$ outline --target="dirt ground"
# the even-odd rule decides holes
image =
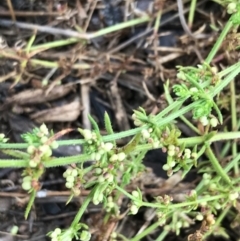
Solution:
[[[2,0],[0,4],[0,133],[5,133],[11,142],[23,142],[20,135],[43,123],[56,132],[68,128],[91,128],[88,117],[89,113],[94,117],[104,135],[104,111],[108,112],[113,124],[114,131],[118,132],[130,129],[134,125],[131,118],[132,110],[141,106],[149,113],[155,114],[166,107],[167,103],[163,98],[163,84],[169,79],[171,85],[178,83],[176,66],[195,66],[204,60],[228,18],[226,11],[219,4],[209,0],[198,0],[193,23],[189,26],[187,19],[191,1],[185,1],[183,12],[177,5],[177,1],[147,0],[101,0],[97,1],[87,0],[52,1],[32,0]],[[9,168],[0,169],[0,241],[24,240],[39,241],[50,240],[44,235],[57,227],[68,227],[82,202],[88,191],[83,191],[81,197],[73,199],[69,205],[65,206],[69,193],[65,187],[62,175],[65,169],[61,168],[49,169],[44,175],[42,183],[46,196],[37,198],[28,220],[24,220],[24,210],[29,196],[21,189],[21,170]],[[140,184],[147,200],[152,200],[154,195],[169,194],[177,196],[186,193],[195,186],[198,178],[194,171],[182,182],[179,176],[175,175],[173,181],[166,182],[166,175],[162,169],[166,156],[159,149],[148,153],[143,162],[150,169],[146,174],[130,186],[129,191]],[[119,222],[117,231],[130,238],[153,223],[156,217],[147,210],[141,209],[137,216],[128,216]],[[102,222],[102,207],[91,205],[83,219],[90,227],[94,235],[92,240],[109,240],[102,237],[107,231]],[[224,45],[213,62],[216,66],[225,66],[235,62],[237,57],[234,53],[228,56],[224,53]],[[57,149],[53,154],[58,157],[80,154],[83,149],[78,145],[68,145]],[[176,236],[171,231],[165,240],[185,240],[192,231],[200,227],[198,223]],[[122,26],[112,31],[110,27],[117,26],[121,23],[140,18],[145,20],[140,23],[126,27]],[[231,239],[236,241],[239,236],[229,225],[229,220],[225,220],[224,223]],[[156,231],[141,240],[155,240],[163,229],[159,227]],[[182,124],[178,126],[186,137],[193,134]],[[61,139],[79,138],[78,131],[74,131]],[[7,235],[15,224],[19,229],[16,236]],[[158,28],[156,28],[156,15],[162,13]],[[230,240],[214,236],[208,240]],[[10,158],[0,151],[0,158]],[[117,144],[122,145],[127,142],[124,138]],[[127,203],[123,200],[122,207],[126,207]],[[185,25],[180,19],[185,16]],[[108,30],[103,34],[99,30]]]

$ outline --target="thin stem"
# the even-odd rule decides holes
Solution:
[[[164,229],[163,230],[156,240],[154,241],[163,241],[169,232],[168,230]]]
[[[236,68],[226,76],[224,80],[223,80],[215,87],[213,92],[211,93],[212,97],[216,96],[218,94],[233,80],[240,72],[240,66],[236,66]]]
[[[139,18],[127,21],[128,22],[123,22],[109,27],[105,28],[91,34],[91,38],[94,38],[108,34],[128,27],[135,26],[135,25],[150,21],[152,17],[146,16]]]
[[[196,8],[196,4],[197,0],[192,0],[190,6],[189,14],[188,19],[188,25],[191,30],[192,26],[194,18]]]
[[[93,188],[89,195],[86,198],[81,206],[81,207],[75,217],[71,225],[72,228],[74,228],[79,222],[82,216],[86,210],[88,206],[92,199],[97,187]]]
[[[238,155],[236,155],[234,159],[229,163],[227,165],[224,169],[225,173],[228,173],[231,169],[237,165],[239,165],[240,155],[239,153]]]
[[[126,131],[105,136],[102,138],[104,142],[106,142],[126,137],[131,136],[140,132],[140,131],[144,128],[141,127],[130,130],[131,131]],[[225,140],[239,139],[240,137],[240,132],[232,132],[228,133],[222,132],[218,132],[220,133],[216,133],[210,140],[207,141],[214,142]],[[185,142],[187,146],[191,146],[203,143],[205,139],[204,136],[195,136],[197,137],[180,138],[178,141],[180,144],[184,142]],[[27,143],[1,143],[0,145],[0,149],[25,149],[30,145]],[[77,139],[75,140],[64,140],[58,141],[56,142],[60,145],[58,146],[73,145],[80,145],[85,143],[85,140],[81,139]],[[33,145],[37,146],[39,144],[33,143]],[[149,145],[151,144],[146,144]],[[76,156],[77,157],[80,155]]]
[[[214,169],[217,173],[226,183],[231,185],[231,180],[224,170],[223,169],[219,163],[213,152],[209,146],[206,149],[205,153],[206,153]]]
[[[142,240],[143,238],[151,233],[160,225],[161,221],[159,221],[155,223],[150,226],[143,231],[139,234],[137,235],[133,238],[128,241],[135,241]]]
[[[227,34],[230,30],[233,25],[231,20],[229,20],[222,31],[215,44],[211,50],[205,61],[208,64],[210,64],[212,60],[216,54],[222,43]]]
[[[193,205],[200,204],[203,202],[207,202],[215,200],[218,200],[222,198],[226,198],[227,193],[223,193],[215,196],[207,196],[203,197],[203,196],[198,199],[194,201],[188,201],[180,203],[173,203],[167,207],[170,209],[175,210],[175,209],[185,207]],[[165,204],[153,203],[146,202],[142,201],[142,202],[138,200],[133,196],[119,186],[116,186],[116,189],[119,190],[119,191],[130,199],[138,202],[140,206],[150,207],[155,208],[162,208],[166,209],[166,205]],[[240,186],[239,188],[235,188],[236,193],[237,192],[240,190]]]
[[[231,81],[230,83],[231,101],[231,109],[232,131],[235,131],[237,127],[237,117],[236,100],[235,85],[235,81]],[[232,154],[233,158],[236,157],[237,153],[237,143],[234,141],[233,140],[232,147]],[[236,176],[238,176],[239,172],[239,170],[238,163],[235,163],[234,168],[235,177]]]

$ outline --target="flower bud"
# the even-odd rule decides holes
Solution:
[[[102,169],[100,168],[95,168],[95,174],[100,175],[102,173]]]
[[[186,80],[186,76],[185,76],[184,72],[180,71],[177,73],[177,78],[182,80]]]
[[[48,141],[48,137],[47,136],[43,136],[42,138],[41,136],[40,142],[43,143],[47,142]]]
[[[118,158],[119,161],[123,161],[126,157],[126,154],[123,152],[121,152],[117,154]]]
[[[57,237],[60,233],[61,235],[61,229],[60,228],[56,228],[54,231],[56,235],[57,233]]]
[[[100,152],[97,152],[95,156],[95,160],[98,161],[101,159],[102,155]]]
[[[160,145],[160,141],[156,140],[154,140],[154,143],[153,141],[152,145],[154,149],[161,147]]]
[[[190,92],[194,93],[198,92],[198,89],[196,87],[192,87],[188,90],[190,90]]]
[[[135,113],[132,114],[132,119],[135,120],[137,119],[137,117]]]
[[[88,140],[92,139],[92,134],[90,130],[86,129],[82,131],[84,132],[82,133],[85,139]]]
[[[203,126],[207,126],[209,122],[207,116],[204,116],[199,119],[199,120],[202,124]]]
[[[148,139],[150,136],[150,134],[148,130],[144,129],[141,131],[141,133],[144,139]]]
[[[114,162],[118,160],[118,155],[117,154],[113,154],[110,158],[109,160],[110,162]]]
[[[66,181],[68,182],[72,182],[73,184],[74,180],[74,177],[72,176],[67,176]]]
[[[22,184],[22,188],[26,191],[28,191],[32,188],[31,183],[32,182],[23,182]]]
[[[84,229],[81,233],[80,238],[81,241],[89,241],[91,237],[91,236],[90,232],[89,232],[85,230]]]
[[[31,145],[29,147],[28,145],[27,151],[29,154],[33,154],[36,149],[35,146]]]
[[[75,169],[73,169],[71,174],[74,178],[75,177],[78,175],[78,171]]]
[[[162,169],[166,171],[169,170],[171,168],[168,164],[164,164],[162,168],[164,168]]]
[[[108,142],[104,144],[104,150],[108,152],[108,151],[112,150],[113,146],[113,144],[114,143]]]
[[[229,199],[233,201],[237,199],[239,195],[238,192],[233,192],[235,193],[230,193],[229,195]]]
[[[137,198],[139,198],[139,192],[135,190],[133,192],[132,190],[132,195]]]
[[[104,193],[99,193],[98,197],[98,201],[101,202],[102,202],[104,197],[103,194]]]
[[[105,179],[103,176],[99,176],[98,178],[98,182],[101,183],[102,183],[106,180]]]
[[[172,157],[173,156],[175,155],[175,151],[173,150],[169,150],[168,152],[168,156]]]
[[[228,14],[232,14],[237,11],[237,4],[234,2],[230,3],[229,3],[227,7],[227,10]]]
[[[203,215],[199,213],[198,215],[197,213],[196,220],[201,221],[202,221],[204,217],[203,216]]]
[[[29,166],[32,168],[36,168],[37,166],[37,162],[34,160],[30,160],[29,162]]]
[[[218,203],[215,203],[214,207],[218,210],[219,210],[223,207]]]
[[[65,186],[70,189],[74,186],[74,183],[72,182],[66,182]]]
[[[212,127],[216,127],[218,125],[218,121],[217,118],[214,117],[210,119],[210,124]]]
[[[168,148],[169,151],[175,151],[175,146],[173,145],[169,145]]]
[[[43,134],[47,136],[48,134],[49,136],[49,132],[47,126],[44,124],[42,124],[39,129],[40,129],[40,130]]]
[[[51,146],[52,149],[57,149],[59,147],[59,143],[58,145],[57,141],[53,141],[50,146]]]
[[[142,124],[142,122],[138,120],[135,120],[134,123],[135,126],[141,126]]]
[[[44,154],[49,152],[49,150],[51,150],[49,146],[47,145],[43,145],[39,147],[39,150]]]
[[[23,182],[30,182],[32,179],[32,177],[30,176],[26,176],[23,178]]]
[[[106,181],[110,182],[109,183],[113,182],[114,178],[114,175],[110,173],[107,173],[105,177]]]
[[[135,215],[136,214],[138,213],[139,208],[135,205],[131,205],[130,210],[131,214]]]

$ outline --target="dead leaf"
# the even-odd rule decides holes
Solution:
[[[61,98],[62,97],[69,93],[72,89],[72,86],[62,85],[58,86],[54,86],[56,87],[50,91],[47,96],[44,89],[34,89],[22,91],[20,93],[13,95],[13,96],[6,99],[6,104],[16,103],[21,105],[22,104],[34,104],[43,103],[47,101],[50,101]]]
[[[79,98],[75,98],[71,103],[58,107],[52,108],[42,111],[40,111],[31,115],[30,118],[34,120],[34,121],[38,123],[57,122],[68,122],[75,121],[78,117],[80,115],[81,109],[80,100]]]

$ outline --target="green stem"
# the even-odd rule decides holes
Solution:
[[[224,78],[226,79],[224,79],[215,87],[213,92],[211,93],[212,97],[216,96],[218,94],[232,81],[233,81],[233,80],[240,72],[240,64],[239,66],[235,66],[237,67]]]
[[[129,241],[130,240],[123,235],[119,233],[118,232],[117,237],[125,241]]]
[[[240,131],[235,131],[237,132],[232,132],[228,133],[222,132],[217,133],[209,140],[208,141],[212,142],[228,140],[239,139],[240,137]],[[130,136],[136,134],[142,130],[144,128],[140,127],[136,128],[129,131],[125,131],[117,134],[108,135],[103,137],[103,141],[106,142],[113,140],[116,140],[121,138]],[[186,142],[186,146],[192,146],[200,144],[204,142],[205,140],[204,136],[198,136],[194,137],[180,138],[177,142],[181,144]],[[24,149],[26,148],[30,145],[26,143],[1,143],[0,145],[0,149]],[[58,141],[59,146],[76,145],[80,145],[85,143],[85,140],[81,139],[77,140],[72,140]],[[73,158],[78,158],[80,157],[86,159],[90,157],[82,157],[83,153],[82,155],[73,156]],[[143,144],[145,145],[140,145],[140,149],[143,146],[148,146],[150,150],[151,144]],[[61,160],[65,158],[65,160],[70,158],[71,157],[62,157]],[[16,161],[27,161],[25,160],[13,160]],[[50,166],[50,162],[45,165]],[[59,159],[58,158],[51,160],[51,161]],[[10,161],[8,160],[1,160],[4,161]]]
[[[25,211],[24,217],[25,217],[26,220],[28,216],[30,211],[35,199],[36,195],[37,192],[34,190],[33,190],[30,195],[30,198],[28,202],[27,207]]]
[[[168,208],[170,210],[175,210],[179,208],[187,207],[193,205],[199,204],[216,200],[222,199],[223,197],[225,200],[228,195],[228,193],[224,193],[213,196],[198,196],[200,197],[196,200],[192,201],[188,201],[180,203],[170,203],[172,204],[167,207],[166,206],[165,204],[153,203],[146,202],[142,201],[142,202],[138,200],[126,191],[119,186],[116,186],[116,189],[119,190],[119,191],[130,199],[138,202],[140,206],[150,207],[153,208],[157,208],[161,209],[161,208],[165,209]],[[235,187],[234,191],[239,192],[240,191],[240,187],[236,188]]]
[[[29,50],[31,51],[42,50],[42,51],[52,48],[68,45],[69,45],[80,41],[82,41],[77,38],[68,38],[70,39],[60,40],[55,41],[42,44],[33,46],[31,46]]]
[[[227,173],[234,167],[237,165],[239,165],[240,158],[240,154],[239,154],[235,156],[233,160],[229,163],[227,165],[224,169],[224,172]]]
[[[81,207],[75,217],[71,225],[72,228],[74,228],[79,222],[82,216],[86,210],[93,197],[96,190],[96,186],[95,188],[93,188],[89,195],[86,198],[81,206]]]
[[[135,25],[150,21],[151,19],[151,17],[149,16],[146,16],[139,18],[127,21],[128,22],[123,22],[109,27],[105,28],[91,34],[91,38],[94,38],[108,34],[128,27],[135,26]]]
[[[219,78],[223,78],[226,74],[227,75],[236,69],[238,69],[240,66],[240,62],[238,62],[228,67],[227,68],[222,70],[222,71],[217,74],[219,77]]]
[[[151,225],[139,234],[137,235],[133,238],[128,241],[136,241],[141,240],[146,236],[153,232],[156,228],[158,228],[161,222],[162,221],[159,221]]]
[[[162,241],[166,239],[164,238],[168,235],[169,231],[165,229],[164,228],[162,232],[155,241]]]
[[[205,152],[209,159],[209,160],[211,163],[214,169],[217,173],[227,184],[231,185],[231,180],[224,170],[223,169],[219,163],[213,152],[209,146],[207,147]]]
[[[232,131],[235,131],[237,128],[237,118],[236,101],[235,85],[235,81],[231,81],[230,83],[231,101],[231,109]],[[236,157],[237,153],[237,143],[234,141],[232,144],[232,154],[233,158]],[[239,172],[238,163],[236,163],[234,167],[235,176],[238,176]]]
[[[196,8],[196,4],[197,0],[192,0],[190,6],[189,14],[188,19],[188,25],[190,29],[192,28],[193,20],[194,20],[194,16]]]
[[[46,162],[44,162],[44,166],[47,168],[59,166],[66,165],[74,163],[81,163],[91,159],[91,155],[87,154],[80,154],[80,155],[65,157],[59,158],[55,158],[50,160]]]
[[[0,159],[0,168],[20,168],[27,167],[29,165],[29,161],[27,160],[23,160],[9,159],[3,160],[5,159]]]
[[[211,50],[205,61],[208,64],[210,64],[212,60],[216,54],[222,43],[225,37],[233,25],[231,20],[229,20],[225,26],[224,27],[224,28],[221,33],[215,44]]]

